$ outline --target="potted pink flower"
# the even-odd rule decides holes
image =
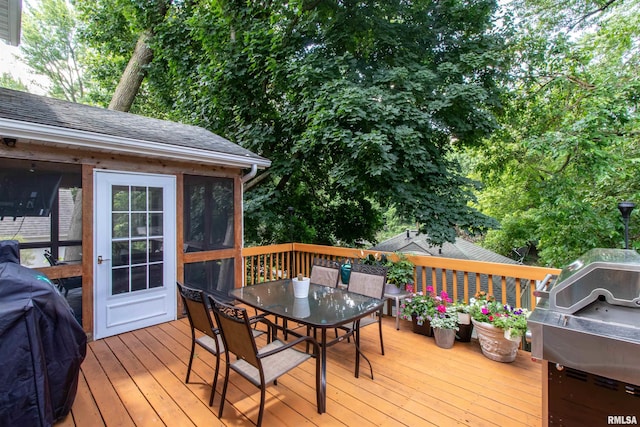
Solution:
[[[413,321],[413,332],[428,336],[432,336],[430,321],[435,313],[436,307],[439,302],[432,286],[427,286],[424,292],[420,291],[412,294],[409,297],[405,298],[400,306],[400,315],[403,319]]]
[[[438,296],[435,292],[433,286],[427,286],[424,293],[418,292],[413,294],[404,300],[400,307],[400,314],[401,318],[413,321],[413,332],[428,336],[432,336],[432,329],[431,320],[437,315],[437,307],[441,305],[447,306],[452,302],[447,293],[443,290]]]
[[[455,309],[455,306],[451,305],[444,300],[436,308],[436,312],[431,321],[434,337],[437,345],[442,348],[448,349],[452,347],[455,341],[456,336],[456,332],[458,329],[458,314]]]

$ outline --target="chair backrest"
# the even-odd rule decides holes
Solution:
[[[351,270],[351,274],[347,290],[353,292],[376,298],[383,298],[387,271],[387,267],[364,264],[353,264]]]
[[[177,284],[191,327],[215,339],[214,325],[213,324],[209,309],[207,306],[204,291],[187,287],[177,282]]]
[[[260,370],[262,369],[261,364],[257,356],[258,352],[249,318],[247,314],[246,309],[228,304],[215,300],[212,296],[208,296],[209,302],[211,306],[225,346],[225,349]]]
[[[340,272],[338,262],[318,258],[314,258],[311,271],[310,282],[312,283],[330,287],[336,287],[338,283]]]
[[[57,260],[53,258],[52,253],[47,250],[44,251],[44,256],[50,265],[50,266],[54,266],[58,265],[58,264]]]

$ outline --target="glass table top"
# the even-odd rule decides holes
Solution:
[[[320,327],[331,327],[341,325],[362,317],[367,314],[377,310],[385,303],[383,299],[373,298],[344,290],[310,283],[308,298],[295,298],[291,280],[280,280],[252,285],[230,291],[229,295],[257,309],[313,326]]]

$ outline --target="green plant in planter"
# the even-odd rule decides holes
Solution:
[[[475,297],[470,300],[470,313],[472,318],[477,322],[481,322],[488,323],[509,332],[511,337],[521,337],[526,333],[527,327],[527,319],[530,313],[527,309],[521,308],[515,308],[507,304],[496,301],[494,297],[483,292],[478,292]]]
[[[462,301],[456,301],[453,305],[454,308],[457,313],[470,313],[471,309],[470,305],[465,303]]]
[[[456,301],[452,306],[453,310],[457,313],[459,319],[459,323],[466,324],[470,324],[470,315],[471,307],[467,304],[461,301]]]
[[[377,253],[373,254],[367,254],[366,257],[364,253],[361,249],[360,254],[360,264],[371,265],[387,266],[388,262],[386,255]]]
[[[387,267],[387,282],[395,285],[399,288],[404,288],[405,285],[414,283],[414,270],[415,266],[403,253],[395,253],[395,261],[388,260],[386,265]]]
[[[425,292],[420,292],[414,293],[410,296],[404,299],[400,307],[401,318],[411,321],[413,316],[415,316],[418,325],[422,325],[426,320],[430,320],[436,311],[436,307],[440,302],[433,289],[433,287],[428,286]]]
[[[433,328],[450,329],[459,330],[458,323],[458,314],[455,307],[453,306],[441,303],[437,306],[434,314],[431,319],[431,325]]]

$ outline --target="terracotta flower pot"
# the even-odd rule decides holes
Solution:
[[[506,339],[504,336],[504,331],[500,328],[495,327],[489,323],[481,322],[472,319],[472,322],[475,327],[478,338],[483,354],[489,359],[500,362],[514,362],[520,342]]]

